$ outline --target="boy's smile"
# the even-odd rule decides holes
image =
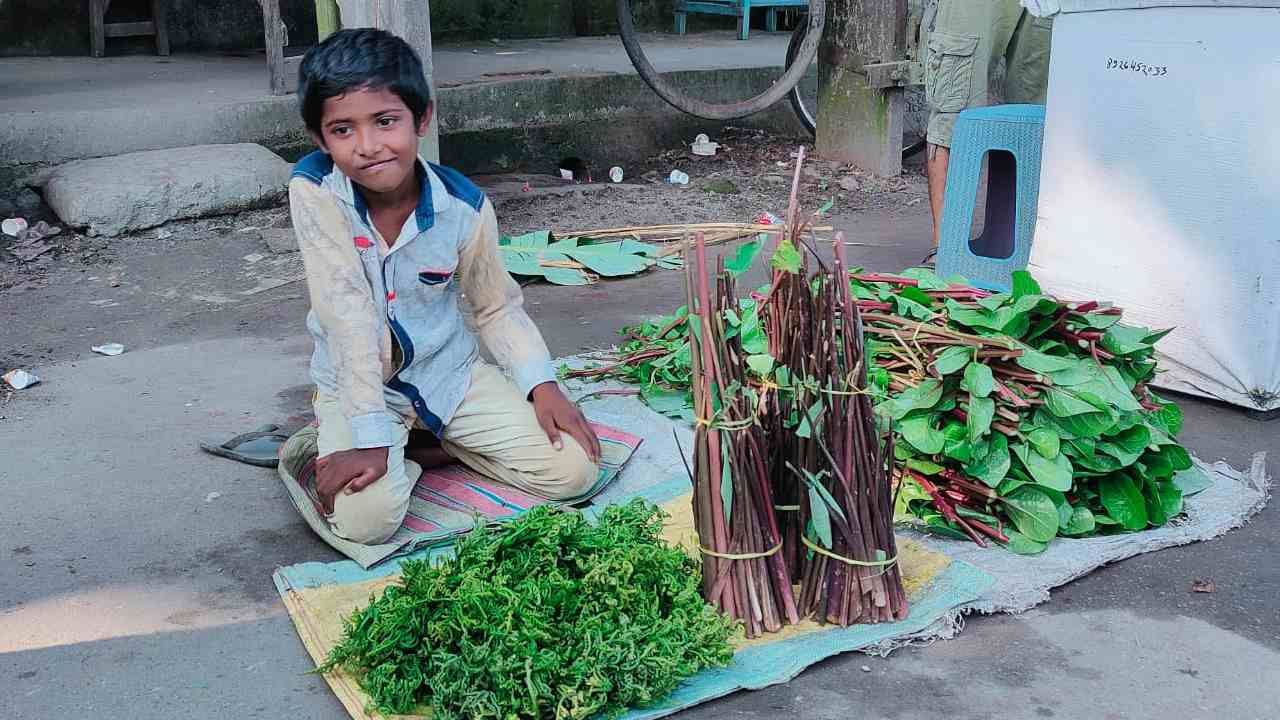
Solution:
[[[330,155],[339,169],[366,191],[366,200],[373,204],[395,204],[399,201],[417,197],[418,191],[415,169],[419,137],[424,135],[430,120],[431,108],[426,112],[419,124],[415,124],[412,113],[401,98],[386,87],[377,89],[361,88],[324,100],[320,135],[316,140]]]

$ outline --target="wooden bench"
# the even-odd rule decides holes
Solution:
[[[767,7],[766,24],[767,31],[772,32],[777,31],[777,7],[808,7],[808,0],[701,0],[678,0],[675,12],[675,31],[682,36],[686,31],[687,13],[727,15],[738,17],[738,35],[740,40],[748,39],[750,23],[750,12],[752,7]]]
[[[152,18],[147,21],[112,23],[105,22],[105,17],[112,0],[90,0],[91,50],[92,57],[105,57],[105,39],[115,37],[154,36],[158,55],[165,56],[170,55],[170,49],[166,18],[166,0],[151,0]],[[281,20],[279,0],[257,0],[262,10],[270,93],[274,95],[285,95],[295,91],[292,79],[296,75],[299,58],[284,58],[285,30]]]
[[[113,23],[105,23],[105,16],[112,0],[90,0],[91,52],[93,57],[102,58],[105,54],[105,39],[111,37],[155,36],[157,55],[166,56],[170,55],[170,50],[165,13],[166,9],[164,0],[151,0],[152,19],[148,21]]]

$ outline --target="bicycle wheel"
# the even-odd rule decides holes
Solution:
[[[799,81],[788,95],[789,101],[799,121],[811,135],[816,135],[816,118],[807,103],[801,89],[801,85]],[[807,24],[797,24],[791,36],[786,55],[785,66],[789,69],[795,62],[808,29]]]
[[[806,94],[803,90],[803,80],[794,86],[788,95],[789,101],[801,125],[812,135],[816,136],[817,119],[812,99],[806,98]],[[809,29],[807,24],[799,24],[792,32],[786,55],[786,67],[790,70],[796,61]],[[924,149],[926,142],[924,138],[912,138],[905,140],[901,156],[905,159]]]
[[[796,52],[796,63],[784,70],[782,77],[765,91],[742,102],[730,103],[709,103],[694,97],[675,87],[659,74],[646,57],[634,25],[630,0],[616,0],[620,35],[627,53],[638,73],[647,85],[667,103],[686,113],[709,120],[727,120],[741,118],[767,109],[783,99],[798,83],[815,57],[825,21],[825,0],[809,0],[807,23],[810,32],[805,34]]]

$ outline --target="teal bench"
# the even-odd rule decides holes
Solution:
[[[774,33],[777,29],[777,7],[808,7],[809,0],[736,0],[677,0],[675,14],[675,31],[682,36],[686,31],[687,13],[717,14],[738,17],[738,33],[740,41],[748,39],[750,23],[750,12],[752,7],[767,7],[766,30]]]

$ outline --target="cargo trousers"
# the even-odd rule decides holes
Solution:
[[[1049,61],[1052,18],[1035,18],[1015,0],[940,0],[924,53],[926,98],[929,109],[927,137],[929,143],[949,148],[956,119],[964,109],[989,105],[994,101],[1043,104],[1045,100]],[[1004,58],[1004,83],[993,88],[992,77]]]

